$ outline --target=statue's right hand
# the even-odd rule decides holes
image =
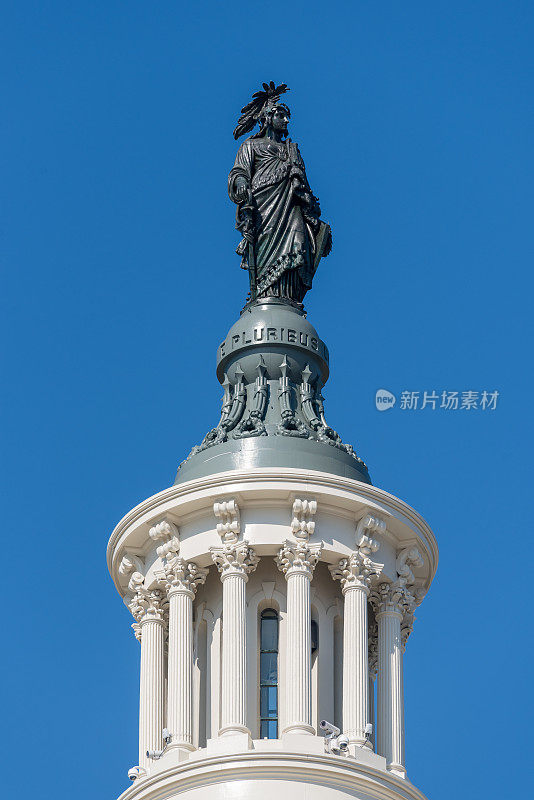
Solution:
[[[248,191],[248,186],[247,182],[245,178],[240,176],[236,179],[235,186],[235,192],[236,198],[240,201],[246,199]]]

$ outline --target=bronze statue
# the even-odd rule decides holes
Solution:
[[[234,132],[235,139],[252,130],[258,122],[260,129],[241,144],[229,177],[228,189],[230,197],[237,205],[236,216],[236,227],[243,237],[236,251],[242,258],[241,267],[249,270],[250,284],[249,301],[270,297],[284,298],[300,305],[311,284],[321,257],[329,255],[332,243],[331,230],[328,224],[320,220],[321,213],[318,198],[313,195],[307,180],[304,164],[297,145],[287,137],[290,110],[280,99],[280,95],[289,90],[285,83],[277,86],[272,82],[263,84],[263,90],[255,93],[251,102],[245,106]]]

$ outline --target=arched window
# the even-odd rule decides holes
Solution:
[[[261,613],[260,628],[260,738],[278,739],[278,613],[272,609],[266,609]]]

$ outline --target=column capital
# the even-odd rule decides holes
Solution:
[[[147,621],[166,623],[166,598],[162,591],[156,589],[149,591],[145,591],[137,593],[129,604],[130,609],[132,614],[141,627]]]
[[[369,599],[374,609],[376,615],[387,613],[395,613],[402,617],[407,613],[412,613],[415,606],[415,598],[407,588],[397,581],[393,583],[381,583],[371,591]]]
[[[243,541],[239,543],[227,543],[220,547],[214,547],[210,548],[211,555],[214,563],[221,574],[221,580],[223,581],[231,575],[237,575],[248,579],[248,574],[252,572],[256,567],[259,559],[254,550],[249,546],[247,541]]]
[[[379,577],[382,570],[382,565],[371,560],[370,556],[379,549],[379,542],[368,535],[372,531],[385,531],[385,523],[378,519],[368,514],[358,523],[356,534],[356,549],[349,556],[342,559],[335,565],[330,566],[329,569],[334,580],[340,580],[343,594],[352,589],[358,589],[369,593],[372,578]]]
[[[403,650],[412,631],[415,619],[414,612],[416,607],[422,602],[425,592],[423,587],[413,587],[416,580],[412,567],[421,567],[424,562],[416,546],[411,546],[398,551],[396,561],[397,580],[390,584],[383,583],[371,595],[370,599],[376,613],[393,612],[401,615],[401,641]]]
[[[147,589],[144,584],[144,577],[138,572],[134,572],[129,582],[128,587],[131,594],[127,604],[136,622],[141,627],[144,622],[151,621],[164,623],[167,603],[164,593],[158,589]],[[137,638],[137,631],[134,629]]]
[[[340,580],[343,594],[352,589],[358,589],[364,591],[367,595],[369,592],[372,578],[380,574],[381,566],[373,562],[359,551],[354,551],[349,557],[341,559],[338,564],[329,566],[329,569],[334,580]]]
[[[290,575],[300,573],[305,575],[311,580],[315,568],[319,560],[323,546],[319,544],[308,545],[306,541],[299,541],[294,542],[290,541],[286,541],[284,545],[280,550],[275,560],[278,567],[285,575],[287,579]]]
[[[198,586],[205,583],[206,578],[209,570],[198,567],[194,562],[187,562],[182,558],[177,555],[173,556],[169,554],[166,558],[164,566],[165,577],[164,579],[167,592],[169,597],[174,594],[183,593],[194,597]]]

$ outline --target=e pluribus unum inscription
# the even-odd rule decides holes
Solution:
[[[234,351],[246,346],[258,344],[279,343],[293,344],[310,350],[318,354],[327,362],[329,358],[328,348],[324,342],[318,338],[297,329],[273,326],[258,326],[250,330],[234,334],[226,339],[219,347],[219,360],[225,357]]]

